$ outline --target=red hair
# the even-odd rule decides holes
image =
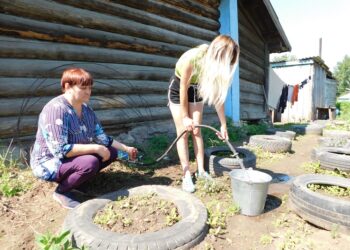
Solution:
[[[61,78],[61,88],[64,93],[65,91],[65,83],[68,83],[71,87],[75,85],[86,86],[92,86],[93,84],[93,79],[90,73],[89,73],[83,69],[79,68],[69,68],[64,71]]]

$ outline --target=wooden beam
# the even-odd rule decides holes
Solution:
[[[99,48],[88,46],[65,44],[22,39],[0,36],[0,57],[17,58],[56,60],[78,61],[93,62],[114,63],[163,67],[174,69],[175,67],[176,59],[175,58],[128,51],[111,49]]]
[[[82,1],[76,0],[54,0],[63,4],[68,4],[79,8],[91,10],[100,13],[104,13],[119,17],[128,20],[136,21],[137,22],[148,25],[161,28],[181,34],[187,35],[191,34],[191,36],[197,38],[210,41],[219,34],[216,32],[194,26],[189,23],[185,23],[173,20],[166,18],[150,13],[148,13],[143,10],[139,10],[115,3],[98,0],[86,0]],[[208,11],[206,10],[202,10],[203,12]]]
[[[32,39],[67,43],[109,48],[135,51],[153,54],[164,55],[179,57],[184,52],[190,48],[185,46],[172,44],[144,39],[125,35],[118,34],[86,28],[76,27],[66,25],[34,20],[0,13],[0,32],[9,36],[13,36]]]
[[[147,39],[193,47],[206,42],[206,40],[198,39],[185,35],[179,34],[175,32],[160,28],[155,27],[109,15],[99,13],[83,9],[76,8],[66,5],[56,3],[51,1],[39,0],[34,1],[30,4],[25,0],[18,0],[14,1],[8,0],[1,0],[0,11],[16,15],[42,20],[80,27],[84,27],[137,37],[141,37]]]
[[[76,61],[61,61],[45,60],[23,59],[6,59],[0,58],[0,76],[5,77],[21,77],[44,78],[60,78],[64,69],[74,67],[80,67],[85,69],[92,74],[94,78],[109,79],[134,80],[152,80],[167,81],[173,73],[173,69],[166,68],[131,65],[119,64],[97,63],[82,62]]]

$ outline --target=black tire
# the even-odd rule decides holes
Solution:
[[[299,134],[305,134],[307,125],[291,125],[290,128],[291,130]]]
[[[325,149],[322,149],[324,150],[316,155],[316,159],[320,162],[320,167],[324,169],[334,170],[337,169],[341,171],[342,171],[350,173],[350,149],[348,148],[329,148]]]
[[[262,149],[273,153],[278,152],[289,152],[291,149],[292,144],[291,140],[277,136],[273,135],[255,135],[250,137],[249,144],[250,145],[254,147],[261,147]]]
[[[287,130],[288,131],[276,131],[275,135],[278,136],[286,138],[292,140],[294,140],[296,135],[296,132]]]
[[[296,177],[291,186],[289,204],[292,209],[300,216],[304,219],[319,227],[331,230],[336,225],[338,225],[338,229],[343,232],[350,233],[350,201],[345,199],[337,198],[326,195],[320,193],[314,192],[307,187],[308,184],[322,184],[339,186],[349,188],[350,186],[350,180],[346,178],[325,175],[311,174],[303,175]]]
[[[241,168],[240,161],[242,161],[245,168],[256,168],[256,157],[254,153],[247,149],[240,147],[234,149],[240,154],[242,154],[245,156],[241,159],[232,158],[216,156],[215,153],[222,152],[231,152],[228,146],[222,146],[220,147],[211,147],[205,149],[205,168],[211,175],[216,176],[221,176],[225,172],[229,172],[233,169]]]
[[[63,228],[70,231],[72,235],[72,240],[78,248],[84,245],[91,249],[189,249],[204,239],[208,230],[207,222],[207,210],[201,201],[192,195],[178,189],[171,187],[156,185],[147,185],[113,192],[96,199],[93,199],[83,203],[74,209],[70,211],[64,222]],[[182,219],[177,223],[170,227],[158,231],[141,234],[124,234],[103,230],[93,223],[93,219],[98,210],[103,208],[106,204],[122,196],[126,196],[151,193],[155,192],[159,197],[173,202],[177,207]]]
[[[345,138],[350,139],[350,131],[340,130],[329,130],[325,129],[323,132],[323,136],[327,137],[340,138]]]

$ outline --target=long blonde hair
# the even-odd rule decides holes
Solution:
[[[233,74],[237,65],[239,54],[239,46],[231,37],[224,35],[218,35],[207,48],[207,52],[199,63],[201,64],[198,85],[199,94],[203,99],[203,101],[209,103],[207,104],[217,106],[224,103],[232,80]]]

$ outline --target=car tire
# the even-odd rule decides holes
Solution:
[[[262,149],[273,153],[278,152],[289,152],[291,149],[292,144],[291,140],[274,135],[255,135],[250,137],[249,141],[249,145],[255,147],[261,147]]]

